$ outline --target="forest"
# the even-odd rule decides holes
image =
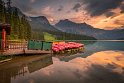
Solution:
[[[25,15],[21,16],[18,15],[18,11],[16,7],[12,7],[11,4],[12,3],[11,0],[7,0],[7,2],[5,2],[2,0],[0,0],[0,24],[10,24],[11,26],[11,34],[9,38],[9,39],[14,40],[22,39],[27,40],[31,39],[31,27],[28,21],[29,20],[27,20]]]

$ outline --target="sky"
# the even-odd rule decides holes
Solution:
[[[26,14],[26,15],[35,17],[36,16],[46,16],[52,25],[56,23],[60,21],[59,20],[69,19],[70,20],[77,23],[84,23],[84,22],[91,25],[92,26],[96,28],[111,30],[111,29],[115,29],[124,27],[124,0],[12,0],[13,5],[19,8],[20,8],[21,11]]]

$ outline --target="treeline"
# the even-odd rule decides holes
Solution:
[[[97,40],[93,37],[87,36],[85,35],[75,34],[63,32],[48,32],[51,34],[56,35],[57,40]]]
[[[58,40],[97,40],[95,38],[88,36],[76,34],[69,33],[58,31],[45,31],[38,29],[40,30],[33,30],[32,37],[34,39],[41,40],[45,40],[43,32],[46,32],[53,35],[54,37],[55,35],[55,39]]]
[[[11,7],[11,0],[7,0],[7,3],[6,3],[2,0],[0,0],[0,23],[10,24],[11,26],[11,34],[9,38],[10,39],[25,39],[26,40],[31,39],[31,27],[29,23],[26,18],[26,16],[22,15],[24,16],[19,16],[18,11],[19,10],[15,7]]]

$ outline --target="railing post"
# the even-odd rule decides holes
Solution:
[[[43,50],[43,41],[41,41],[42,43],[41,50]]]

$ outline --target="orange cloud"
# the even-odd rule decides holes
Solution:
[[[108,29],[106,30],[110,29],[109,30],[117,28],[122,28],[120,27],[124,26],[124,21],[123,17],[124,19],[124,14],[120,14],[116,16],[117,17],[111,18],[112,17],[101,19],[100,21],[95,24],[93,24],[93,26],[99,28],[104,29]]]
[[[124,19],[124,14],[120,14],[120,11],[122,11],[118,8],[115,9],[110,11],[116,13],[112,16],[108,17],[107,18],[104,14],[100,16],[90,17],[88,14],[87,16],[85,12],[84,14],[81,12],[77,12],[79,13],[74,14],[73,18],[70,18],[71,20],[78,23],[82,23],[85,22],[91,25],[95,28],[106,29],[108,30],[120,28],[123,26],[124,26],[124,21],[123,17]]]
[[[33,3],[37,0],[30,0],[31,3]]]

